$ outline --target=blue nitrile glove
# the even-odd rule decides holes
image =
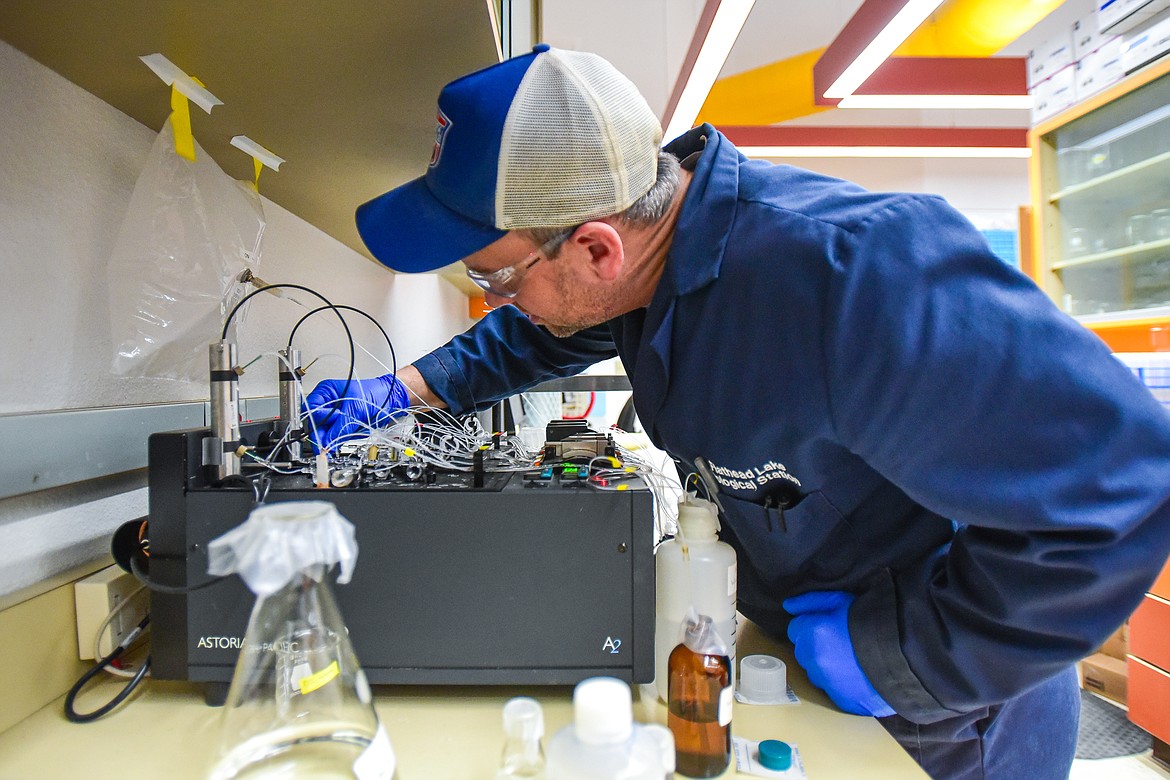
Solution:
[[[788,635],[795,647],[796,660],[808,675],[810,682],[825,692],[839,708],[852,714],[884,717],[895,714],[893,708],[882,699],[862,670],[853,648],[848,626],[848,611],[855,598],[853,594],[840,591],[815,591],[784,600],[782,607],[794,617],[789,624]]]
[[[369,427],[386,426],[391,420],[393,413],[410,406],[405,386],[391,374],[364,380],[351,380],[347,388],[345,379],[322,380],[305,399],[305,406],[311,418],[304,424],[318,450],[331,448],[338,440],[346,436],[366,433]],[[344,390],[345,398],[340,397]]]

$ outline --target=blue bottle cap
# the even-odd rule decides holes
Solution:
[[[786,771],[792,766],[792,747],[784,742],[776,740],[764,740],[759,745],[759,756],[761,765],[768,769],[775,771]]]

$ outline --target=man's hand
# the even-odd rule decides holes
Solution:
[[[852,714],[884,717],[894,714],[894,710],[878,694],[861,668],[853,647],[848,628],[848,610],[854,599],[852,594],[840,591],[821,591],[807,593],[784,601],[782,607],[794,616],[788,627],[788,636],[794,644],[796,660],[807,673],[810,681],[825,692],[839,708]]]
[[[318,451],[330,449],[342,438],[366,433],[372,427],[384,426],[390,422],[394,413],[409,406],[407,388],[391,374],[371,379],[350,381],[346,389],[346,380],[322,380],[304,400],[309,417],[306,426]]]

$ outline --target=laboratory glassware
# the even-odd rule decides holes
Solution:
[[[356,657],[328,580],[333,563],[341,563],[339,582],[347,582],[357,557],[352,525],[329,502],[303,501],[268,504],[255,508],[245,522],[209,545],[210,572],[217,574],[237,572],[257,595],[222,714],[219,746],[210,776],[212,780],[276,778],[355,778],[359,780],[392,780],[397,762],[391,743],[374,710],[370,685]]]
[[[731,681],[731,662],[709,616],[692,613],[685,624],[682,642],[671,652],[668,665],[668,726],[673,736],[676,749],[676,768],[679,773],[691,778],[710,778],[722,774],[729,765],[732,753],[731,725],[733,692]]]
[[[514,778],[526,778],[532,780],[545,780],[545,758],[541,743],[544,732],[543,714],[539,701],[526,697],[514,697],[506,703],[503,710],[503,724],[505,737],[500,766],[496,775],[497,780],[510,780]]]

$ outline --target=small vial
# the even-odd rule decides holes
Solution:
[[[540,743],[544,732],[543,715],[540,704],[534,699],[526,697],[517,697],[509,700],[504,706],[503,721],[505,739],[500,766],[496,774],[497,780],[510,780],[514,778],[528,778],[532,780],[545,780],[545,757]]]
[[[715,634],[711,617],[701,615],[687,622],[683,641],[670,654],[668,664],[668,726],[674,737],[676,753],[676,772],[691,778],[710,778],[722,774],[730,764],[732,745],[730,726],[733,695],[730,660]]]

